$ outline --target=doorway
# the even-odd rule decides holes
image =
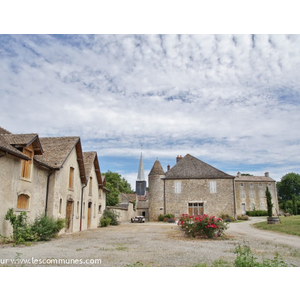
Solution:
[[[67,222],[66,227],[66,232],[72,232],[73,214],[73,203],[75,203],[71,200],[69,200],[67,201],[66,210],[66,218]]]
[[[88,215],[87,224],[87,228],[90,228],[91,224],[91,218],[92,206],[92,202],[89,202],[88,205]]]

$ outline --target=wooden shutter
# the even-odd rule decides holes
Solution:
[[[22,194],[18,196],[17,204],[17,208],[20,209],[28,209],[28,201],[29,197],[26,195]]]
[[[33,155],[33,151],[32,151],[28,149],[24,148],[23,151],[24,154],[30,158],[30,160],[29,161],[23,160],[22,165],[21,177],[29,179],[30,178],[31,170],[32,161]]]
[[[70,167],[69,180],[69,188],[72,189],[73,187],[74,172],[74,168],[72,167]]]

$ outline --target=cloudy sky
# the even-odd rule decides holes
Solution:
[[[204,34],[180,35],[128,35],[124,34],[68,35],[13,35],[0,35],[0,126],[16,133],[37,133],[41,136],[81,136],[84,151],[97,150],[102,173],[108,170],[120,173],[133,185],[137,176],[140,154],[142,150],[146,177],[158,157],[164,168],[175,165],[176,156],[190,154],[234,176],[238,171],[262,176],[268,170],[272,178],[278,180],[288,172],[300,172],[299,130],[300,126],[300,35],[263,34],[253,35]]]

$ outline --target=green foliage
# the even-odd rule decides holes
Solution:
[[[105,209],[102,216],[100,220],[100,227],[105,227],[109,225],[113,225],[114,226],[119,225],[119,220],[118,222],[119,215],[115,212],[113,210]]]
[[[13,234],[12,238],[15,243],[18,244],[24,243],[27,241],[36,241],[37,237],[31,229],[29,224],[28,223],[27,218],[27,213],[23,211],[18,214],[20,215],[15,215],[13,208],[12,208],[7,211],[7,212],[5,216],[5,220],[11,221],[10,222],[13,228]]]
[[[227,222],[234,222],[235,221],[234,217],[231,216],[227,214],[222,214],[221,213],[220,218]]]
[[[159,221],[168,222],[166,221],[173,219],[174,221],[175,216],[172,214],[164,214],[166,215],[160,214],[158,217],[158,221]]]
[[[187,214],[182,214],[180,220],[179,218],[178,224],[181,228],[188,236],[195,237],[205,237],[210,238],[217,237],[221,237],[227,228],[227,223],[223,221],[223,219],[213,216],[209,216],[205,214],[196,216],[190,216]]]
[[[282,207],[285,211],[288,207],[287,208],[287,203],[288,199],[293,201],[293,196],[294,198],[294,202],[300,202],[300,174],[294,173],[289,173],[282,177],[280,182],[277,182],[278,198],[281,209]],[[294,203],[294,207],[298,205],[297,204],[295,205]],[[295,207],[293,210],[294,211]]]
[[[107,195],[106,204],[108,206],[115,206],[118,204],[119,200],[119,194],[122,193],[134,193],[134,192],[131,188],[130,184],[119,174],[114,172],[108,171],[105,173],[101,173],[105,176],[106,182],[106,188],[110,191]]]
[[[56,221],[53,217],[49,217],[47,216],[43,215],[35,218],[34,222],[31,227],[31,229],[37,236],[38,240],[43,241],[47,241],[51,239],[52,238],[56,237],[60,230],[64,228],[65,226],[65,221],[66,220],[58,218]]]
[[[262,262],[258,262],[256,256],[255,258],[252,252],[251,253],[250,247],[245,245],[240,247],[240,245],[236,247],[234,252],[237,256],[234,262],[234,266],[237,267],[286,267],[288,266],[281,258],[277,252],[275,256],[273,259],[263,259],[263,261]]]
[[[268,216],[268,211],[262,210],[254,210],[252,211],[248,211],[245,213],[249,216]]]
[[[110,225],[111,221],[111,219],[107,217],[103,218],[103,216],[100,220],[100,227],[106,227]]]
[[[271,193],[270,192],[268,186],[266,188],[265,196],[266,194],[267,206],[268,216],[271,217],[272,217],[273,213],[272,212],[273,206]]]
[[[241,220],[246,221],[244,220],[249,220],[249,216],[247,215],[238,215],[237,218],[237,220]]]
[[[57,234],[65,225],[65,220],[61,219],[55,220],[52,218],[45,216],[39,216],[34,220],[33,224],[29,224],[27,220],[27,213],[23,211],[16,215],[11,207],[6,214],[5,220],[9,220],[13,228],[13,233],[12,240],[17,244],[25,243],[27,241],[34,241],[49,240],[57,235]]]

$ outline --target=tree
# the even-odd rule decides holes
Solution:
[[[272,217],[272,212],[273,206],[271,193],[270,192],[268,187],[267,185],[265,194],[266,196],[267,204],[268,216],[271,217]]]
[[[287,174],[281,178],[281,181],[277,183],[278,197],[279,203],[281,207],[282,208],[286,210],[288,208],[287,205],[288,201],[293,201],[291,202],[295,203],[300,200],[300,175],[295,173],[289,173]]]
[[[104,173],[101,174],[105,176],[106,182],[106,188],[110,191],[107,195],[106,205],[109,206],[115,206],[118,204],[119,200],[119,194],[122,193],[133,193],[135,192],[131,189],[131,185],[127,182],[125,178],[124,178],[119,174],[114,172],[108,171]]]

